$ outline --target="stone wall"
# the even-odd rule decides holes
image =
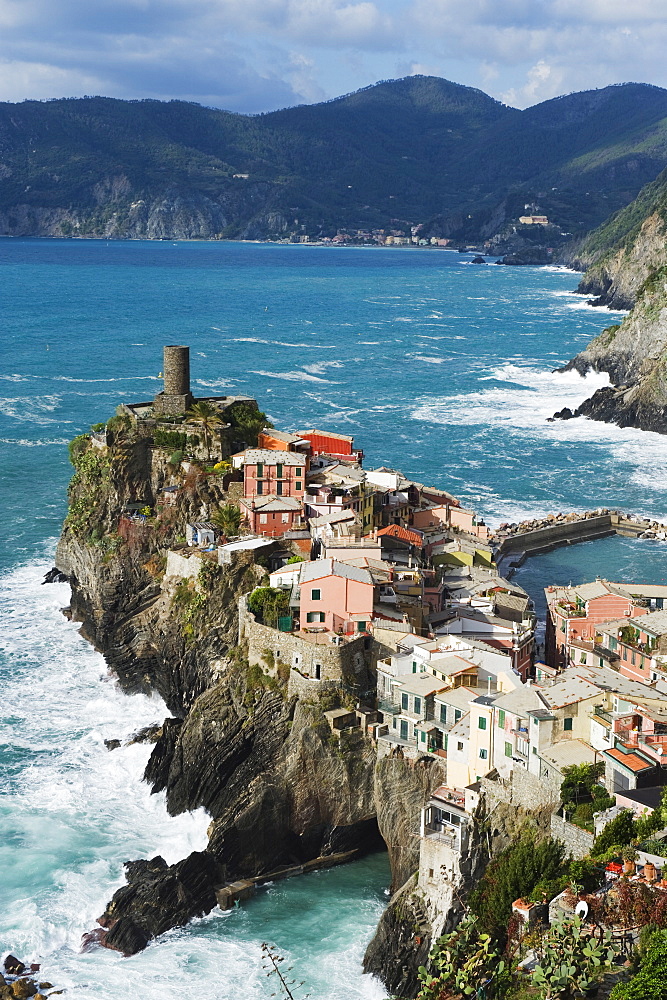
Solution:
[[[533,554],[538,552],[547,551],[560,545],[603,537],[616,532],[618,517],[613,521],[613,515],[605,514],[554,524],[550,526],[508,536],[502,540],[496,550],[496,563],[510,554],[522,552]]]
[[[295,669],[291,668],[288,682],[288,698],[295,696],[304,701],[311,701],[321,697],[324,692],[328,690],[333,691],[331,692],[340,690],[340,682],[332,681],[319,681],[305,676]]]
[[[544,778],[539,778],[523,768],[517,766],[512,772],[510,780],[500,778],[496,780],[486,777],[480,779],[480,785],[484,790],[490,803],[496,801],[529,811],[544,808],[556,808],[560,802],[560,780],[556,783]]]
[[[190,555],[186,555],[185,552],[177,552],[170,549],[167,554],[167,563],[165,573],[165,577],[175,577],[197,579],[199,573],[203,563],[201,556],[194,549]]]
[[[593,834],[565,820],[555,812],[551,818],[551,834],[553,838],[562,841],[565,845],[568,852],[576,859],[580,859],[590,855],[595,839]]]
[[[307,679],[315,681],[343,681],[354,686],[366,687],[370,652],[366,647],[369,637],[363,635],[358,638],[338,644],[331,642],[328,633],[320,636],[327,642],[316,642],[291,632],[283,632],[259,623],[247,609],[245,598],[241,598],[239,605],[240,641],[247,643],[249,664],[267,666],[263,656],[268,649],[272,654],[277,667],[278,660],[294,668]]]

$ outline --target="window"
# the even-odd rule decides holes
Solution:
[[[580,656],[580,663],[585,664],[587,660],[587,655],[586,651],[581,651]]]
[[[504,728],[505,724],[505,711],[503,710],[499,710],[498,717],[498,725],[500,728]]]
[[[486,760],[488,756],[488,752],[487,750],[482,748],[481,750],[480,748],[479,755],[480,759],[485,760]]]
[[[325,612],[308,612],[306,617],[308,623],[320,623],[325,621]]]
[[[636,655],[634,649],[633,649],[631,653],[631,662],[634,666],[636,663]]]
[[[478,719],[478,728],[481,730],[486,730],[487,726],[487,721],[485,717],[481,716]]]
[[[440,705],[439,718],[440,722],[446,725],[447,721],[447,705]]]
[[[568,717],[563,719],[563,725],[564,731],[572,731],[573,725],[573,719],[570,717]]]
[[[263,476],[264,472],[263,465],[263,463],[258,461],[256,469],[256,474],[258,478]]]
[[[459,721],[461,719],[462,715],[462,711],[457,709],[455,709],[454,714],[454,721],[455,723]]]
[[[457,744],[457,750],[460,752],[462,752],[464,746],[462,741],[458,741]]]
[[[281,496],[283,495],[283,482],[278,480],[276,490],[276,495]]]
[[[321,599],[321,590],[319,589],[312,589],[311,592],[311,600],[315,601]]]
[[[358,632],[362,632],[366,631],[366,621],[358,621],[357,624],[357,630]]]
[[[512,756],[512,744],[509,742],[505,742],[504,745],[504,755],[509,758],[513,757]]]
[[[432,879],[433,879],[434,875],[434,869],[429,869],[429,878]]]
[[[618,646],[618,642],[616,638],[614,637],[609,637],[608,643],[610,650],[614,651],[616,650]]]
[[[256,490],[257,488],[257,495],[263,495],[263,489],[264,485],[263,482],[259,481],[258,480]]]
[[[261,514],[259,520],[261,525],[262,524],[266,524],[269,517],[265,514]]]
[[[421,714],[422,701],[421,697],[415,696],[414,699],[414,710],[415,714]]]
[[[282,516],[282,523],[286,524],[289,523],[289,513],[283,513]]]
[[[421,733],[420,731],[420,740],[423,744],[426,740],[426,733],[422,731]]]
[[[277,463],[276,470],[276,477],[280,479],[284,476],[283,469],[283,463]]]
[[[401,706],[402,710],[408,710],[409,702],[407,693],[403,692],[401,695]]]
[[[529,751],[529,745],[527,741],[521,738],[517,738],[517,752],[523,755],[523,756],[527,756]]]
[[[415,673],[417,672],[417,665],[416,661],[412,661],[412,672]]]

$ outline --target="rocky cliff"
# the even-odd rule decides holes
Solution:
[[[349,707],[352,694],[344,689],[302,697],[288,694],[285,671],[250,666],[238,641],[238,597],[264,580],[266,569],[246,553],[224,568],[211,560],[193,577],[166,576],[166,549],[179,549],[186,520],[205,518],[228,498],[221,478],[196,465],[185,469],[124,420],[111,421],[107,448],[97,449],[86,436],[75,440],[71,449],[76,471],[70,489],[70,507],[57,553],[57,566],[71,581],[71,618],[81,622],[83,634],[97,646],[125,691],[158,691],[172,714],[161,726],[144,776],[155,791],[166,790],[167,807],[171,815],[203,806],[211,816],[208,847],[169,867],[161,858],[127,861],[127,883],[110,900],[93,939],[128,954],[143,948],[151,938],[213,908],[216,889],[227,883],[343,851],[367,851],[389,845],[395,886],[416,868],[415,839],[421,805],[443,775],[437,764],[416,768],[403,761],[376,762],[376,749],[360,729],[340,738],[332,733],[322,712],[341,703]],[[152,509],[147,521],[128,518],[122,511],[137,500]],[[176,506],[156,503],[165,485],[179,486]]]
[[[663,266],[650,273],[637,290],[635,306],[621,324],[608,327],[568,364],[565,369],[575,369],[584,374],[590,370],[609,373],[611,385],[600,389],[576,409],[575,415],[667,434],[667,267]]]

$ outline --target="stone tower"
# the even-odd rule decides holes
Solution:
[[[169,345],[164,347],[163,368],[164,390],[155,397],[154,404],[155,414],[174,416],[182,415],[192,405],[193,399],[190,390],[190,376],[189,347]]]

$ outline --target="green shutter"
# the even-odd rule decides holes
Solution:
[[[481,730],[486,730],[487,726],[487,721],[485,717],[479,717],[478,720],[478,728]]]
[[[504,753],[506,757],[511,758],[512,756],[512,744],[509,742],[505,742],[504,745]]]
[[[498,725],[500,728],[504,728],[505,724],[505,710],[499,710],[498,717]]]

